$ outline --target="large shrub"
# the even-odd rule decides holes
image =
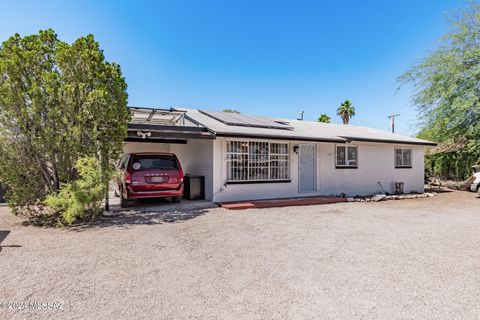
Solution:
[[[59,192],[48,195],[45,200],[45,204],[47,205],[59,224],[71,224],[79,220],[88,220],[92,221],[96,216],[102,212],[103,201],[107,188],[103,181],[105,174],[109,179],[112,174],[112,169],[106,173],[102,171],[102,168],[99,160],[93,157],[82,157],[76,163],[75,168],[78,173],[78,178],[74,181],[62,185]]]
[[[74,166],[78,159],[85,156],[101,158],[104,171],[108,169],[108,164],[111,159],[117,159],[122,149],[122,143],[126,135],[130,114],[127,107],[127,87],[119,66],[106,61],[102,51],[92,35],[81,37],[71,44],[60,41],[54,31],[50,29],[25,37],[16,34],[0,45],[0,182],[8,185],[7,201],[14,211],[18,208],[41,203],[47,195],[58,192],[61,186],[70,183],[77,178]],[[106,175],[100,184],[107,185]]]

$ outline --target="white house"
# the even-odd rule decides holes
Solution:
[[[361,126],[330,124],[308,121],[279,119],[184,108],[160,109],[132,108],[135,114],[129,126],[124,152],[171,152],[177,155],[186,174],[205,176],[206,198],[215,202],[323,195],[369,195],[380,192],[393,193],[394,182],[404,182],[404,192],[424,192],[424,147],[435,143],[419,139]]]

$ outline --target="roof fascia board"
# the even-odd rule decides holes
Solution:
[[[399,144],[416,145],[431,146],[435,146],[438,144],[436,143],[427,141],[423,142],[399,140],[379,139],[367,138],[363,138],[347,137],[343,136],[341,137],[351,141],[366,142],[384,143]]]
[[[144,130],[153,131],[164,132],[168,131],[177,132],[181,131],[186,132],[210,132],[204,127],[197,127],[181,126],[177,126],[159,125],[145,124],[129,123],[128,125],[128,129],[131,130]]]
[[[219,137],[245,138],[266,139],[282,140],[299,141],[323,142],[336,143],[344,143],[349,140],[341,138],[337,139],[320,138],[298,137],[281,136],[271,135],[246,134],[244,133],[217,133],[216,136]]]

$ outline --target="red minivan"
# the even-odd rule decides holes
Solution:
[[[123,156],[119,162],[118,169],[121,174],[117,181],[115,193],[121,198],[121,207],[129,206],[134,199],[159,198],[171,197],[174,202],[180,202],[184,192],[183,182],[184,178],[183,171],[176,155],[171,153],[131,153]]]

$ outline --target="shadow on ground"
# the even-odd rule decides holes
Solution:
[[[117,227],[128,228],[135,225],[155,225],[167,223],[173,223],[180,222],[192,219],[208,213],[208,209],[218,207],[213,203],[205,200],[195,201],[183,200],[179,203],[172,203],[171,201],[162,199],[146,199],[148,200],[135,201],[132,207],[126,208],[121,208],[117,205],[113,205],[110,212],[105,212],[98,220],[93,223],[77,225],[68,228],[74,231],[80,231],[95,227],[100,228]]]
[[[454,191],[454,190],[438,187],[429,187],[425,188],[425,190],[426,193],[434,192],[438,194],[443,193],[449,193]]]
[[[2,250],[2,248],[13,248],[22,247],[19,245],[4,245],[2,246],[1,244],[6,238],[10,233],[12,231],[8,230],[0,230],[0,253]]]
[[[100,227],[107,227],[116,226],[127,227],[133,225],[149,225],[179,222],[192,219],[207,213],[209,209],[203,208],[197,209],[179,209],[159,211],[138,211],[134,210],[121,212],[114,215],[107,215],[103,216],[97,225]]]

